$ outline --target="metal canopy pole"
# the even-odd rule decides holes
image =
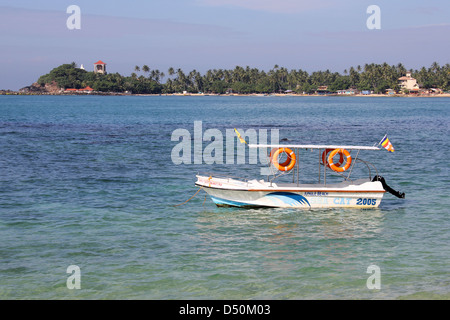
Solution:
[[[297,160],[298,158],[297,163],[297,188],[299,185],[299,165],[300,155],[299,151],[300,152],[298,148],[296,150],[297,156]]]
[[[320,157],[321,153],[321,149],[319,149],[319,158],[318,165],[319,163],[318,174],[318,183],[320,184],[321,168],[321,155]]]
[[[354,166],[356,161],[358,158],[358,156],[360,152],[360,150],[358,150],[357,154],[351,166],[347,177],[346,180],[348,180],[351,174],[353,167]]]
[[[323,164],[324,168],[324,186],[326,186],[326,173],[327,165],[326,167],[327,159],[327,154],[326,154],[325,155],[325,160]],[[325,148],[324,152],[326,153],[326,150]]]
[[[292,182],[294,185],[295,181],[295,167],[294,167],[292,172],[293,176],[293,180]],[[297,160],[296,163],[297,165]]]

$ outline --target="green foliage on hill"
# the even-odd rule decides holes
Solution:
[[[63,89],[72,88],[80,89],[89,86],[97,91],[106,92],[122,92],[129,91],[138,94],[144,94],[161,93],[163,87],[155,81],[144,77],[137,78],[135,77],[125,77],[117,73],[106,74],[106,75],[87,71],[77,68],[75,63],[64,64],[52,70],[47,74],[40,77],[37,82],[42,85],[54,81]]]
[[[399,90],[398,78],[411,71],[412,75],[423,88],[439,88],[445,90],[450,90],[450,64],[442,66],[435,62],[428,68],[423,67],[419,70],[408,70],[400,63],[396,65],[380,64],[367,64],[363,66],[351,67],[342,74],[328,70],[309,73],[300,69],[288,70],[277,65],[267,72],[253,68],[236,66],[233,70],[217,69],[209,70],[203,75],[194,69],[187,74],[180,69],[169,68],[166,82],[160,83],[167,76],[158,70],[152,70],[147,65],[134,67],[134,72],[143,72],[140,76],[133,72],[130,76],[123,76],[117,73],[102,75],[76,68],[76,63],[64,64],[54,69],[49,73],[40,77],[37,83],[42,84],[54,81],[62,88],[83,88],[90,85],[95,91],[108,92],[123,92],[127,91],[137,94],[174,93],[186,91],[191,93],[204,92],[224,93],[230,91],[240,93],[276,93],[288,90],[301,93],[303,92],[312,93],[320,86],[327,86],[329,92],[334,92],[352,87],[359,90],[370,90],[376,93],[384,93],[386,89]]]

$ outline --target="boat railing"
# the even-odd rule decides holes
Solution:
[[[373,164],[358,157],[359,155],[359,150],[349,170],[345,172],[338,172],[333,170],[329,168],[319,159],[319,184],[321,181],[321,168],[324,168],[323,175],[323,182],[326,186],[327,171],[331,171],[332,173],[342,177],[344,180],[352,182],[354,181],[350,177],[354,169],[356,162],[360,162],[366,165],[369,175],[369,179],[372,180],[372,171],[371,166],[378,176],[378,170]],[[287,171],[277,171],[269,161],[268,166],[272,172],[271,178],[268,177],[267,181],[272,185],[273,181],[284,175],[293,174],[293,182],[294,184],[295,174],[297,174],[297,185],[299,184],[298,173],[299,172],[298,163],[295,168],[297,170]]]
[[[371,165],[374,169],[376,173],[376,175],[378,175],[378,171],[376,167],[371,163],[367,161],[357,158],[356,161],[359,161],[363,163],[367,166],[369,173],[369,179],[372,180],[371,171],[370,167]]]
[[[281,173],[277,175],[274,173],[272,173],[273,178],[271,179],[270,180],[268,175],[268,181],[270,182],[270,186],[272,186],[273,181],[278,178],[284,175],[288,175],[290,172],[288,171],[284,171],[284,172],[282,171]],[[294,171],[292,171],[292,172],[294,175]]]
[[[325,168],[340,176],[344,179],[344,180],[353,182],[353,180],[349,178],[351,177],[353,167],[357,161],[361,162],[365,164],[368,170],[369,176],[369,180],[372,180],[372,172],[371,168],[372,166],[376,173],[376,175],[378,175],[378,171],[376,167],[371,163],[362,159],[358,158],[355,158],[350,171],[349,171],[347,176],[346,177],[345,172],[340,172],[334,171],[328,168]]]
[[[372,180],[372,169],[375,170],[377,177],[379,174],[377,168],[373,164],[358,157],[359,153],[359,149],[349,171],[347,172],[340,172],[334,171],[321,162],[321,157],[319,160],[319,183],[321,183],[321,168],[324,167],[323,174],[323,182],[325,186],[326,184],[327,171],[329,170],[336,174],[340,176],[347,181],[354,181],[350,177],[356,162],[360,162],[366,165],[369,173],[369,179]],[[267,181],[272,186],[273,181],[282,176],[292,174],[293,178],[293,183],[295,183],[295,174],[297,177],[297,186],[299,183],[299,168],[298,161],[295,168],[297,170],[287,171],[279,171],[275,169],[270,161],[269,161],[267,165],[272,174],[267,175]],[[198,172],[198,175],[209,176],[213,176],[216,178],[226,179],[228,183],[231,180],[238,180],[247,184],[248,187],[250,181],[248,178],[226,174],[205,172]]]
[[[222,174],[214,172],[215,173],[207,172],[199,172],[196,174],[204,176],[211,176],[215,178],[219,178],[226,179],[229,183],[231,179],[238,180],[239,180],[248,184],[249,183],[249,179],[247,178],[237,176],[229,175]]]

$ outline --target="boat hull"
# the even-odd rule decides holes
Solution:
[[[196,185],[202,187],[208,194],[217,206],[252,208],[266,207],[273,208],[299,208],[303,209],[318,208],[375,208],[379,206],[385,191],[379,181],[365,181],[349,182],[325,186],[321,185],[304,185],[286,184],[282,185],[260,181],[252,181],[246,182],[228,178],[228,179],[201,176],[197,176],[198,179]]]

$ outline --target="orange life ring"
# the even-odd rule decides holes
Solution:
[[[327,167],[331,168],[329,163],[326,159],[329,152],[334,150],[332,149],[326,149],[322,154],[322,163],[326,164]],[[340,157],[339,162],[335,164],[336,167],[340,167],[344,162],[344,157],[342,153],[340,153]]]
[[[328,157],[328,162],[331,169],[337,172],[342,172],[346,171],[350,167],[352,160],[352,159],[349,152],[347,150],[338,148],[338,149],[333,150]],[[344,167],[342,167],[338,166],[333,163],[333,157],[338,153],[346,156],[346,163]]]
[[[280,148],[275,151],[275,152],[272,157],[272,162],[276,168],[280,171],[288,171],[292,170],[296,162],[296,157],[295,152],[288,148]],[[278,161],[278,157],[281,152],[282,154],[282,152],[286,153],[290,159],[288,164],[287,165],[279,164]]]
[[[288,153],[287,155],[287,159],[282,163],[278,165],[280,165],[284,167],[288,165],[290,163],[291,159],[290,155]],[[271,150],[269,157],[270,157],[270,161],[272,162],[273,155],[276,150],[278,150],[278,148],[275,148]]]

